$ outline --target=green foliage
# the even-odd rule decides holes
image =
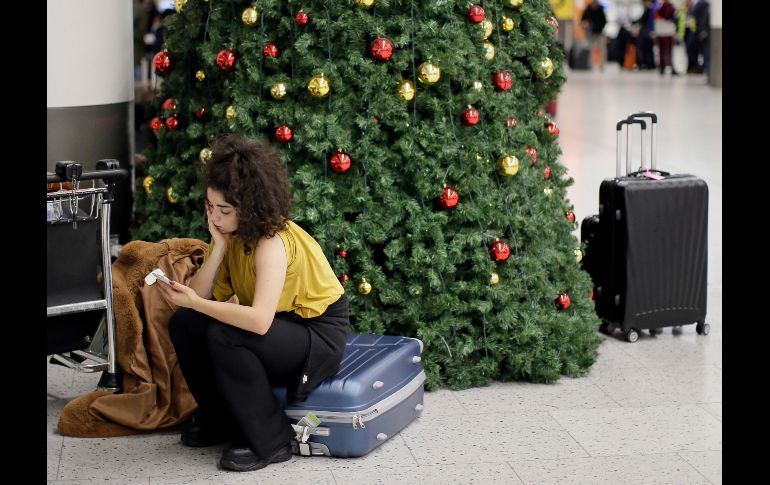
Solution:
[[[482,27],[467,20],[468,1],[378,0],[374,9],[362,10],[352,1],[190,0],[181,13],[168,17],[167,48],[174,66],[164,78],[156,107],[159,118],[170,116],[159,107],[165,98],[175,99],[179,129],[160,129],[147,155],[147,174],[155,178],[152,193],[137,201],[138,217],[144,221],[134,234],[139,239],[191,237],[209,240],[203,215],[199,153],[215,137],[232,131],[275,141],[289,171],[296,201],[292,219],[315,236],[338,274],[348,273],[352,279],[344,285],[350,298],[354,330],[420,337],[425,344],[424,359],[429,389],[444,385],[456,388],[482,385],[492,379],[548,382],[585,373],[596,357],[598,321],[589,298],[591,280],[575,261],[573,250],[580,246],[564,213],[570,208],[565,189],[572,183],[559,159],[560,148],[545,126],[549,120],[540,112],[565,82],[562,50],[554,43],[549,0],[528,0],[517,10],[500,1],[480,2],[495,27],[489,40],[497,47],[494,59],[484,60]],[[370,43],[380,35],[393,41],[394,53],[386,63],[372,59]],[[430,59],[441,68],[441,79],[432,86],[417,82],[419,65]],[[322,73],[332,86],[329,97],[313,99],[307,88],[308,80]],[[444,211],[435,203],[446,183],[461,194],[458,206]],[[329,168],[329,159],[338,149],[348,153],[354,162],[348,171],[339,175]],[[496,162],[503,153],[519,158],[521,170],[514,176],[501,176]],[[508,243],[512,256],[498,265],[489,258],[490,245],[498,238]],[[234,71],[224,72],[215,65],[218,51],[232,48],[238,58]],[[493,75],[503,68],[513,74],[513,87],[505,93],[494,90]],[[402,80],[413,81],[417,91],[413,102],[401,101],[396,88]],[[284,123],[294,129],[294,139],[286,145],[274,140],[275,129]],[[255,27],[242,24],[241,11],[255,3],[260,16]],[[554,62],[553,75],[540,80],[533,72],[546,56]],[[465,126],[461,114],[469,104],[481,112],[477,126]],[[283,100],[272,99],[269,87],[281,80],[289,90]],[[566,311],[557,311],[553,298],[566,291],[573,302]],[[262,45],[273,42],[282,50],[278,58],[263,58]],[[364,276],[374,287],[367,297],[355,290]],[[310,15],[310,23],[300,27],[293,20],[300,8]],[[514,19],[515,29],[506,33],[499,25],[503,15]],[[526,148],[534,147],[540,156],[532,166]],[[202,105],[211,117],[199,120],[194,114]],[[165,196],[170,185],[178,199],[174,205]],[[237,112],[233,120],[223,115],[230,104]],[[500,284],[489,285],[490,273],[498,272]],[[337,248],[347,249],[347,260],[335,255]],[[543,176],[546,165],[554,172],[550,181]],[[198,69],[205,71],[205,81],[195,80]],[[519,121],[513,128],[505,123],[510,117]],[[473,90],[475,80],[484,84],[480,91]],[[543,193],[548,185],[554,190],[550,197]]]

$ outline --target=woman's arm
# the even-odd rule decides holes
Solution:
[[[272,325],[286,276],[287,259],[282,240],[278,235],[273,237],[261,239],[255,249],[256,278],[254,299],[250,307],[205,299],[200,296],[190,288],[175,282],[171,287],[164,284],[159,285],[166,300],[182,307],[188,307],[212,317],[222,322],[262,335],[266,334]]]

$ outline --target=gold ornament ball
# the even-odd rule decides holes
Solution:
[[[494,58],[495,52],[495,47],[492,43],[488,41],[484,41],[483,45],[484,51],[484,56],[486,60],[490,60]]]
[[[170,185],[166,191],[166,195],[169,202],[173,204],[176,204],[178,199],[176,195],[174,194],[173,189]]]
[[[498,170],[501,175],[506,176],[512,176],[517,174],[520,167],[520,163],[518,159],[514,156],[508,155],[501,155],[498,160]]]
[[[504,31],[508,32],[512,31],[515,27],[515,23],[513,19],[509,18],[510,17],[503,16],[500,22],[501,26],[501,27]]]
[[[536,72],[537,77],[541,79],[546,79],[552,75],[554,67],[551,59],[547,57],[540,61],[537,67]]]
[[[553,192],[553,189],[549,186],[548,186],[543,189],[544,190],[544,194],[548,197],[552,196]]]
[[[583,253],[581,249],[580,248],[576,248],[574,251],[575,257],[577,262],[579,263],[583,258]]]
[[[276,82],[270,89],[270,93],[273,98],[277,100],[283,99],[287,93],[287,88],[285,82]]]
[[[369,9],[370,8],[374,5],[375,1],[376,0],[355,0],[356,4],[360,7],[365,9]]]
[[[199,81],[199,82],[204,80],[205,78],[205,74],[203,70],[197,70],[195,74],[196,79]]]
[[[481,92],[483,89],[483,83],[480,81],[474,81],[473,84],[473,89],[478,92]]]
[[[227,119],[231,119],[235,118],[235,114],[236,115],[234,107],[232,105],[228,105],[225,111],[225,115]]]
[[[248,26],[252,26],[256,25],[258,18],[258,12],[255,6],[252,6],[245,9],[242,14],[242,22]]]
[[[174,6],[175,10],[177,13],[181,13],[183,9],[183,8],[187,2],[187,0],[175,0],[174,2]]]
[[[323,75],[312,77],[308,83],[307,87],[312,96],[316,98],[322,98],[329,94],[330,88],[329,82],[326,79]]]
[[[152,193],[152,185],[153,185],[155,181],[154,177],[150,176],[146,176],[143,181],[143,186],[145,191],[148,196]]]
[[[199,154],[199,159],[201,163],[206,164],[212,157],[213,152],[210,148],[206,147],[201,150]]]
[[[431,61],[427,61],[423,63],[418,67],[419,76],[418,74],[418,80],[423,84],[431,85],[437,82],[440,78],[440,68]]]
[[[488,19],[484,19],[480,24],[481,28],[482,28],[484,33],[483,38],[485,40],[489,38],[492,35],[494,27],[493,23]]]
[[[490,276],[489,283],[491,285],[496,285],[498,284],[500,280],[499,276],[496,272],[492,272]]]
[[[518,8],[522,6],[524,2],[524,0],[507,0],[508,5],[513,8]]]
[[[397,91],[397,95],[400,100],[406,101],[410,101],[414,98],[415,94],[415,88],[412,82],[407,80],[404,80],[399,83]]]
[[[357,288],[357,290],[360,294],[364,295],[368,295],[371,293],[372,289],[372,285],[368,282],[363,277]]]

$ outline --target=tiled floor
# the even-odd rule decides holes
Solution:
[[[633,111],[652,110],[659,114],[658,167],[669,171],[694,173],[707,181],[710,191],[709,224],[708,313],[711,335],[699,336],[691,324],[676,336],[668,329],[655,338],[644,332],[635,344],[626,343],[620,335],[606,339],[599,348],[599,359],[588,376],[576,379],[563,378],[555,384],[503,383],[462,391],[441,390],[426,394],[424,415],[366,457],[357,459],[299,458],[255,472],[240,474],[217,471],[216,463],[222,448],[192,449],[182,446],[176,433],[103,439],[79,439],[63,437],[54,432],[58,416],[67,400],[94,389],[98,377],[48,365],[48,479],[53,483],[177,484],[187,483],[396,484],[713,484],[722,483],[722,229],[721,90],[707,87],[703,76],[674,78],[649,72],[619,72],[614,64],[600,72],[571,72],[559,100],[556,121],[561,131],[562,160],[576,181],[569,191],[578,219],[598,211],[598,183],[615,172],[615,122]]]

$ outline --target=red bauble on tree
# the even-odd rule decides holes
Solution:
[[[346,259],[348,254],[346,250],[342,249],[340,249],[337,251],[337,255],[342,258],[345,259]]]
[[[498,91],[506,91],[512,88],[512,77],[511,73],[505,70],[499,70],[493,77],[493,83],[495,87]]]
[[[538,154],[537,150],[533,147],[529,147],[526,149],[526,153],[530,158],[530,163],[531,165],[535,165],[538,159]]]
[[[485,12],[482,6],[476,5],[472,5],[469,9],[468,15],[468,19],[474,24],[479,23],[483,21],[485,17]]]
[[[509,127],[514,127],[518,125],[518,120],[515,118],[511,118],[513,117],[506,119],[506,126]]]
[[[393,52],[393,43],[389,39],[382,37],[376,39],[371,43],[370,50],[371,53],[374,58],[379,61],[386,61],[392,56]]]
[[[286,143],[292,140],[293,136],[293,132],[291,128],[286,125],[280,125],[276,130],[275,135],[275,139],[283,143]]]
[[[593,301],[594,299],[594,290],[592,287],[591,290],[589,297],[589,300]]]
[[[444,186],[441,196],[439,198],[439,203],[443,209],[450,209],[454,207],[458,204],[459,200],[459,193],[452,187],[448,186]]]
[[[153,65],[156,73],[161,74],[165,74],[170,71],[172,66],[172,62],[170,57],[167,51],[161,51],[156,54],[153,59]]]
[[[208,113],[207,112],[205,108],[206,107],[201,106],[195,113],[195,115],[197,118],[202,120],[206,118]]]
[[[169,131],[173,131],[177,128],[179,123],[175,116],[169,116],[166,120],[165,124],[167,128]]]
[[[559,135],[560,132],[558,127],[557,126],[554,122],[548,122],[546,126],[550,135],[554,138]]]
[[[330,165],[332,170],[336,173],[343,173],[349,169],[351,165],[351,158],[345,153],[340,150],[332,156],[330,160]]]
[[[151,121],[149,125],[152,132],[157,135],[158,130],[160,130],[164,125],[164,123],[162,119],[158,117],[154,117]]]
[[[568,293],[560,293],[554,301],[554,302],[558,310],[566,310],[570,306],[571,302]]]
[[[347,273],[344,273],[338,277],[339,280],[341,284],[343,284],[351,279]]]
[[[467,109],[463,113],[463,118],[465,125],[472,126],[477,124],[479,120],[479,113],[476,109],[469,105]]]
[[[231,50],[227,49],[222,49],[218,54],[216,60],[217,65],[221,70],[226,71],[231,71],[233,70],[237,60],[235,53]]]
[[[571,209],[565,213],[566,217],[570,222],[574,223],[576,219],[576,217],[573,211]]]
[[[302,26],[306,25],[309,21],[309,15],[303,11],[301,11],[296,14],[295,19],[295,23],[300,26]]]
[[[544,170],[544,178],[546,179],[550,179],[552,175],[552,171],[550,167],[551,166],[546,166]]]
[[[500,263],[506,261],[510,255],[510,249],[508,245],[503,241],[497,240],[491,246],[490,250],[490,254],[494,262]]]
[[[173,99],[172,98],[168,98],[163,102],[162,107],[163,110],[170,110],[172,111],[177,109],[177,107]]]
[[[555,17],[551,16],[547,19],[548,24],[553,28],[554,32],[554,33],[558,31],[559,25],[558,21]]]
[[[263,53],[264,57],[269,58],[276,58],[280,55],[280,51],[278,47],[276,45],[272,43],[267,43],[263,48]]]

